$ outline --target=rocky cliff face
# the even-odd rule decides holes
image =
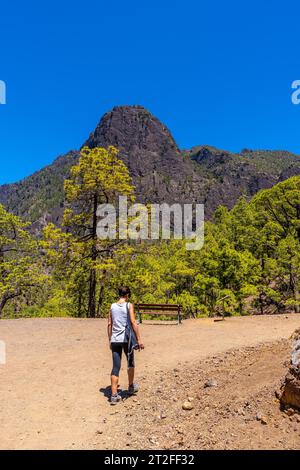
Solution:
[[[284,407],[291,407],[300,410],[300,328],[294,334],[290,365],[287,375],[286,375],[282,389],[281,403],[282,403]]]
[[[144,173],[148,170],[153,168],[157,162],[165,169],[168,163],[172,163],[171,170],[175,166],[182,160],[180,152],[169,130],[156,118],[149,112],[141,106],[124,106],[122,107],[116,107],[111,111],[105,114],[94,131],[84,145],[91,147],[91,148],[112,145],[119,149],[124,159],[127,159],[127,164],[131,167],[133,174],[137,174]]]
[[[111,144],[120,150],[119,155],[128,167],[136,188],[137,199],[141,202],[183,202],[189,192],[186,179],[193,176],[193,166],[190,161],[185,161],[170,132],[158,119],[141,106],[124,106],[115,108],[110,112],[105,114],[94,131],[84,145],[91,147],[105,147]]]
[[[128,167],[136,189],[137,202],[146,202],[190,203],[196,202],[205,204],[206,217],[210,217],[215,209],[221,204],[232,207],[241,195],[251,198],[261,188],[268,188],[280,181],[296,174],[300,174],[300,157],[284,151],[280,152],[243,150],[239,155],[209,146],[200,146],[181,152],[167,127],[142,106],[120,106],[105,114],[94,131],[90,135],[84,145],[92,147],[114,145],[120,150],[119,156]],[[59,225],[64,208],[63,181],[68,176],[70,167],[76,163],[79,153],[74,151],[55,160],[54,163],[16,184],[0,186],[0,201],[9,210],[25,218],[34,222],[37,230],[50,220]]]

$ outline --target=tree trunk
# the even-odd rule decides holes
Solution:
[[[297,221],[300,221],[300,205],[297,204],[296,209],[297,217]],[[300,242],[300,229],[299,224],[296,230],[298,239]]]
[[[5,294],[1,297],[0,302],[0,318],[1,318],[3,311],[4,308],[7,301],[8,301],[8,297]]]
[[[99,293],[97,309],[97,317],[100,317],[101,315],[101,307],[103,302],[104,296],[104,285],[101,285]]]
[[[82,292],[80,289],[78,296],[78,317],[82,317]]]
[[[88,317],[94,318],[96,315],[96,284],[97,286],[96,273],[95,264],[97,257],[97,249],[96,245],[97,241],[97,217],[96,213],[97,213],[98,200],[97,195],[94,195],[93,206],[93,214],[92,231],[92,235],[93,243],[91,255],[92,265],[90,273],[89,286],[88,314]]]
[[[263,315],[264,313],[264,294],[262,293],[261,292],[259,296],[259,300],[260,314]]]
[[[4,293],[0,300],[0,318],[1,318],[3,311],[3,310],[5,306],[8,301],[9,300],[20,295],[20,293],[10,294]]]
[[[299,292],[295,284],[294,287],[294,298],[295,302],[294,311],[295,313],[299,313]]]
[[[89,287],[89,292],[88,311],[88,317],[90,317],[94,318],[96,315],[96,275],[95,268],[91,268],[90,274]]]

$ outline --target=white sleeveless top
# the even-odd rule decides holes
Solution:
[[[113,303],[110,308],[112,319],[112,331],[111,342],[115,342],[119,343],[128,342],[128,339],[125,334],[128,316],[127,311],[127,302],[122,303]],[[131,306],[128,302],[128,308]]]

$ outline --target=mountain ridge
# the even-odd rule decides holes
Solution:
[[[151,203],[205,203],[206,217],[211,217],[215,209],[221,204],[231,208],[240,196],[251,197],[261,189],[268,188],[280,181],[300,173],[300,156],[287,151],[244,149],[238,154],[208,145],[195,146],[186,150],[180,150],[169,129],[146,109],[140,105],[130,106],[116,106],[104,115],[83,145],[106,147],[111,144],[119,149],[119,155],[128,168],[135,184],[137,201]],[[0,186],[0,202],[10,211],[32,222],[37,233],[48,221],[60,225],[64,207],[63,182],[68,176],[70,168],[78,160],[80,151],[74,150],[58,157],[49,165],[18,182]]]

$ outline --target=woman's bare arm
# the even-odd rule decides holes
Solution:
[[[109,343],[110,345],[112,333],[112,317],[111,312],[110,310],[108,317],[108,321],[107,330]]]
[[[133,304],[130,304],[129,310],[131,325],[132,323],[132,327],[136,335],[137,339],[140,349],[144,349],[144,345],[141,338],[140,331],[138,325],[136,321],[135,315],[134,308]]]

